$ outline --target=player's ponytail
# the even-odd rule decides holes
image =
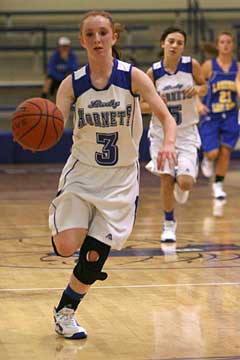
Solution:
[[[204,55],[211,56],[209,57],[214,57],[218,56],[218,50],[215,43],[209,41],[205,41],[200,44],[200,49]]]
[[[119,40],[122,32],[126,31],[125,30],[124,26],[123,26],[119,23],[114,23],[113,28],[114,33],[117,35],[117,40],[115,44],[113,45],[112,49],[112,53],[113,57],[118,58],[116,59],[121,59],[121,52],[119,46]]]

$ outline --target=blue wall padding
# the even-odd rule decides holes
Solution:
[[[4,164],[5,163],[64,163],[69,155],[72,143],[72,130],[66,129],[60,141],[52,148],[50,150],[33,153],[27,150],[23,150],[21,146],[14,142],[13,141],[11,132],[0,132],[0,163]],[[147,161],[150,159],[149,148],[149,141],[147,137],[148,128],[144,128],[142,138],[140,144],[140,161]],[[240,159],[240,150],[235,150],[232,154],[232,159]]]

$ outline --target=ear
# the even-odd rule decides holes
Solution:
[[[160,41],[160,48],[164,49],[165,48],[164,41]]]
[[[115,45],[119,37],[119,34],[116,32],[113,33],[112,42],[112,46]]]

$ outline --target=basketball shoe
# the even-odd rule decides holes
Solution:
[[[176,240],[176,231],[177,223],[174,221],[169,221],[165,220],[163,226],[163,231],[161,235],[161,242],[175,242]]]
[[[188,199],[189,195],[189,191],[183,191],[176,182],[174,185],[174,197],[176,201],[180,204],[184,204]]]
[[[216,199],[225,199],[227,195],[226,192],[223,191],[223,183],[221,182],[214,182],[212,185],[212,189],[213,197]]]
[[[56,313],[56,308],[54,308],[54,312],[55,330],[58,334],[63,336],[68,339],[83,339],[87,337],[87,333],[85,329],[79,325],[75,319],[74,318],[74,310],[70,308],[65,307],[60,310]]]
[[[213,173],[214,166],[214,162],[213,160],[209,160],[205,157],[203,157],[203,159],[201,163],[201,168],[202,172],[205,177],[211,177]]]

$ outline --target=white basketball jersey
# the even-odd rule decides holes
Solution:
[[[72,75],[75,98],[75,122],[74,127],[72,153],[79,161],[92,166],[119,167],[132,165],[138,158],[139,143],[142,133],[142,120],[139,102],[139,98],[131,92],[131,75],[132,65],[118,60],[114,58],[114,66],[110,77],[109,82],[105,88],[100,90],[94,87],[91,81],[89,71],[89,64],[76,71]]]
[[[194,82],[192,74],[192,57],[182,56],[179,61],[178,66],[175,73],[173,74],[168,73],[164,68],[163,61],[157,62],[153,64],[152,68],[155,85],[157,91],[166,95],[167,99],[167,105],[169,110],[175,119],[178,126],[178,128],[184,128],[192,125],[198,123],[199,117],[197,109],[196,98],[195,96],[191,98],[186,98],[184,94],[185,89],[194,85]],[[159,121],[153,113],[152,118],[152,122],[151,126],[155,128],[162,127]]]

